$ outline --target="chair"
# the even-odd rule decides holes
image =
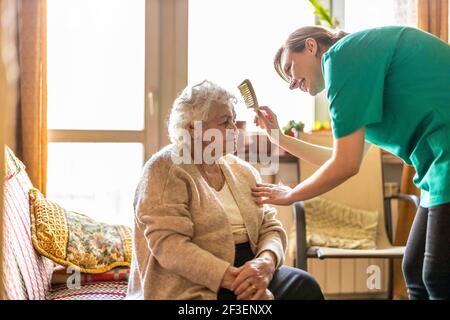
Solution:
[[[392,278],[393,274],[393,264],[392,259],[403,257],[405,246],[392,246],[392,234],[391,200],[395,199],[411,201],[418,207],[419,201],[416,196],[399,194],[384,197],[381,150],[373,145],[363,160],[359,173],[336,188],[321,196],[326,199],[337,202],[355,208],[369,210],[377,210],[379,214],[379,219],[376,244],[377,249],[370,250],[344,249],[324,247],[308,247],[306,239],[306,223],[303,202],[297,202],[293,204],[296,233],[296,252],[294,266],[307,271],[307,258],[314,258],[325,259],[332,258],[349,258],[353,259],[362,258],[374,258],[389,259],[388,288],[388,298],[392,300],[393,292]],[[327,146],[332,146],[332,134],[320,134],[302,134],[301,139],[310,143]],[[318,166],[300,160],[300,181],[304,180],[317,170]]]

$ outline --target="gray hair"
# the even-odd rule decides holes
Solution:
[[[212,82],[207,80],[205,80],[198,84],[186,87],[173,103],[168,122],[168,130],[170,141],[177,145],[183,144],[183,135],[195,121],[204,121],[208,119],[210,108],[214,103],[224,104],[229,105],[238,102],[234,95]]]

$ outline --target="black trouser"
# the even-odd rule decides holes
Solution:
[[[420,207],[416,214],[408,240],[403,261],[403,271],[410,299],[450,299],[450,203],[444,204],[428,208]]]
[[[268,288],[277,300],[297,300],[310,299],[320,300],[324,299],[322,292],[318,284],[312,276],[306,272],[302,270],[286,266],[280,266],[275,272]],[[250,247],[249,243],[244,243],[236,246],[235,262],[234,267],[240,267],[248,261],[254,259],[254,255]],[[232,291],[222,288],[218,291],[218,300],[236,300],[236,297]]]

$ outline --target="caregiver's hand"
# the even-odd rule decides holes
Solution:
[[[277,117],[273,111],[269,107],[265,106],[260,106],[258,111],[256,111],[256,115],[254,121],[255,124],[261,128],[266,130],[268,136],[271,141],[276,143],[279,137],[282,133],[278,122]]]
[[[264,255],[259,257],[245,263],[241,271],[234,281],[231,287],[237,297],[238,300],[247,299],[269,299],[268,294],[270,295],[267,289],[275,271],[275,260]]]
[[[286,205],[290,205],[296,200],[293,197],[293,189],[287,186],[280,184],[257,183],[255,187],[251,188],[253,197],[255,197],[255,202],[260,205],[263,204]]]

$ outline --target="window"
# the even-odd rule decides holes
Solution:
[[[136,143],[59,143],[50,143],[48,151],[48,198],[54,200],[68,210],[81,212],[101,221],[130,225],[133,220],[132,207],[134,192],[141,173],[143,154],[142,144]]]
[[[146,19],[145,0],[47,0],[48,100],[48,116],[49,138],[47,196],[69,210],[82,212],[98,220],[129,225],[133,222],[133,201],[134,193],[142,169],[148,132],[145,126],[145,80],[146,66],[145,47]]]
[[[379,0],[375,1],[363,0],[345,0],[345,31],[352,32],[374,27],[392,25],[406,25],[416,27],[417,23],[417,0]]]
[[[237,0],[189,0],[188,49],[188,83],[195,83],[208,79],[222,86],[235,94],[239,101],[237,108],[237,119],[247,121],[247,130],[256,132],[257,128],[253,123],[254,111],[246,109],[237,89],[237,85],[243,80],[247,78],[252,81],[260,105],[268,105],[277,113],[280,126],[284,126],[290,120],[302,121],[306,123],[306,129],[311,128],[314,119],[313,100],[309,95],[298,90],[290,91],[287,84],[278,76],[273,67],[273,58],[277,50],[291,32],[302,26],[315,24],[313,9],[308,1],[290,0],[279,1]]]
[[[50,129],[67,129],[124,130],[142,130],[144,115],[144,72],[145,0],[128,1],[124,0],[89,0],[73,1],[48,0],[48,7],[48,124]]]

